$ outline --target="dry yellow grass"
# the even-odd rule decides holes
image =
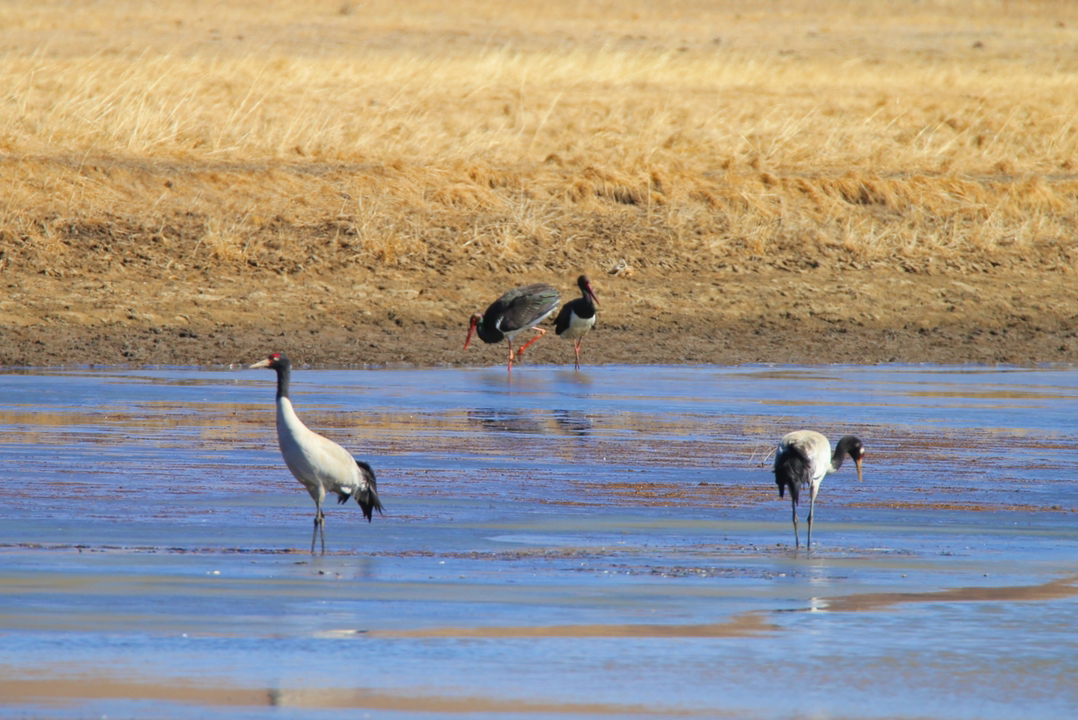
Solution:
[[[63,273],[65,252],[94,253],[94,244],[71,241],[103,234],[131,241],[121,253],[168,272],[218,263],[232,269],[385,263],[402,267],[475,261],[513,268],[539,264],[562,269],[567,248],[585,249],[596,264],[696,266],[758,256],[774,261],[923,262],[926,257],[979,257],[1073,268],[1078,171],[1078,9],[1068,2],[898,2],[782,1],[757,5],[735,2],[614,3],[437,2],[190,2],[156,5],[116,0],[91,4],[8,2],[1,8],[0,233],[9,261]],[[155,254],[154,243],[167,242],[170,253]]]
[[[452,362],[463,359],[448,334],[503,287],[534,279],[570,283],[581,270],[602,277],[603,328],[634,338],[597,334],[593,357],[604,362],[1037,361],[1074,359],[1078,297],[1071,278],[1078,261],[1078,4],[1062,0],[770,0],[698,0],[597,2],[306,0],[71,3],[10,0],[0,10],[0,363],[179,361],[229,362],[268,343],[289,345],[297,359]],[[532,356],[547,363],[559,357],[551,345]],[[231,339],[194,340],[225,326]]]

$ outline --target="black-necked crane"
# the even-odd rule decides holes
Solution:
[[[810,510],[808,516],[808,534],[807,547],[811,548],[811,542],[814,502],[824,477],[840,468],[847,454],[855,461],[859,483],[862,482],[862,460],[866,452],[861,440],[851,435],[842,437],[832,453],[829,441],[823,434],[809,429],[787,433],[781,440],[778,446],[774,466],[775,481],[781,498],[787,488],[790,493],[795,540],[795,546],[799,548],[797,509],[800,490],[810,487]]]
[[[561,338],[574,341],[575,361],[575,369],[580,370],[580,352],[582,340],[595,324],[596,320],[596,306],[599,302],[591,286],[589,279],[584,275],[580,275],[577,281],[578,286],[582,292],[582,296],[565,304],[557,316],[555,323],[555,333]]]
[[[560,303],[560,293],[549,284],[539,283],[515,288],[505,293],[488,307],[485,313],[472,315],[464,349],[466,350],[474,333],[486,343],[491,344],[506,340],[509,348],[508,370],[511,371],[515,357],[519,357],[529,346],[545,334],[546,330],[536,326],[557,310]],[[530,328],[538,334],[514,353],[512,341],[517,334]]]
[[[343,504],[354,496],[368,522],[372,520],[373,510],[383,514],[383,507],[377,494],[375,474],[369,464],[357,460],[340,445],[310,430],[297,416],[291,403],[289,391],[291,365],[286,355],[275,353],[248,367],[275,369],[277,376],[276,413],[276,425],[279,447],[285,463],[293,475],[308,491],[317,506],[310,553],[315,553],[315,542],[320,533],[322,553],[325,554],[324,519],[322,505],[328,493],[336,493],[338,503]]]

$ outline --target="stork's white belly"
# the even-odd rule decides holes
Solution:
[[[571,311],[568,328],[559,336],[565,339],[574,340],[582,337],[595,325],[596,315],[592,315],[592,317],[587,319],[583,319],[579,317]]]

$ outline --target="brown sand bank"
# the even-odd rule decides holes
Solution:
[[[0,302],[0,364],[26,366],[77,364],[223,364],[252,361],[272,350],[287,351],[299,363],[497,364],[504,362],[504,347],[476,346],[462,350],[469,313],[485,308],[504,288],[532,281],[550,281],[564,288],[565,297],[575,297],[573,269],[492,273],[463,263],[442,270],[366,268],[278,275],[272,272],[233,272],[210,265],[194,279],[165,278],[116,263],[104,269],[93,256],[68,257],[61,277],[9,265],[2,275],[7,293]],[[908,272],[881,265],[786,269],[759,259],[742,267],[708,271],[638,270],[629,278],[591,271],[601,305],[598,325],[584,342],[584,363],[877,363],[881,362],[1014,363],[1073,362],[1078,355],[1078,290],[1071,274],[1018,267],[981,272],[956,267],[938,273]],[[572,346],[551,334],[529,348],[526,363],[571,363]]]

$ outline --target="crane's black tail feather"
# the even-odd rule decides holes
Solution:
[[[364,515],[368,522],[372,521],[373,511],[377,510],[380,515],[384,514],[383,507],[377,494],[376,479],[374,472],[370,465],[364,462],[356,460],[357,463],[367,483],[367,487],[356,494],[356,499]]]
[[[810,465],[807,456],[797,447],[787,447],[776,459],[774,469],[776,483],[778,487],[780,497],[784,497],[784,491],[788,488],[794,505],[798,504],[800,488],[810,482],[809,469]]]

